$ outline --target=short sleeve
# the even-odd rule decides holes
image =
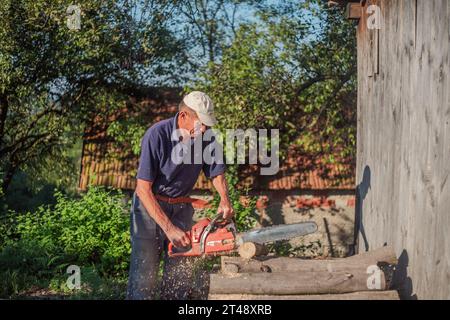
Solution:
[[[139,161],[139,165],[137,174],[137,178],[148,181],[154,181],[159,173],[159,157],[160,141],[154,131],[150,128],[146,133],[143,138],[141,142],[141,152]]]

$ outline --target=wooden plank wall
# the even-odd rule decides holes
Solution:
[[[360,252],[388,244],[395,248],[400,259],[396,282],[402,285],[401,294],[403,298],[435,299],[450,299],[450,88],[449,76],[450,0],[379,0],[367,1],[366,5],[375,4],[380,6],[383,19],[383,24],[377,35],[367,28],[367,13],[363,14],[358,27],[358,130],[356,179],[358,183],[356,216],[359,231],[358,246]],[[372,39],[378,37],[378,52],[371,52],[374,48]],[[378,73],[373,71],[374,57],[378,59]]]

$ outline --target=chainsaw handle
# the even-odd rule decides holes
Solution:
[[[224,220],[222,214],[218,213],[220,214],[218,214],[211,220],[210,224],[212,225],[216,225],[218,223],[222,222]]]
[[[176,255],[185,253],[191,250],[192,248],[192,243],[189,245],[185,247],[176,247],[173,243],[169,241],[168,248],[168,252],[169,256],[176,256]],[[191,242],[192,241],[191,236],[191,232],[187,230],[186,234],[189,238]]]
[[[211,221],[210,225],[217,225],[222,224],[226,222],[227,224],[229,221],[233,221],[234,218],[230,219],[224,219],[222,214],[220,213],[218,213]]]
[[[168,255],[171,257],[181,255],[188,252],[192,249],[192,246],[190,245],[186,247],[175,247],[171,241],[168,246]]]

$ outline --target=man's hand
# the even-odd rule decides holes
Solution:
[[[173,225],[165,232],[168,239],[175,247],[188,247],[190,244],[190,239],[186,232],[185,232],[179,228],[174,225]]]
[[[217,213],[222,215],[225,220],[230,220],[234,215],[234,210],[231,205],[228,199],[221,199],[221,200],[218,207]]]
[[[234,211],[229,200],[227,184],[224,173],[213,178],[212,181],[215,188],[218,192],[221,198],[221,200],[219,204],[217,212],[218,214],[222,214],[223,218],[227,220],[231,219],[234,215]]]

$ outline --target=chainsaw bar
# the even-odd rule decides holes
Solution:
[[[279,225],[258,229],[243,233],[237,234],[236,244],[239,246],[246,242],[251,242],[263,244],[269,242],[284,240],[288,240],[293,238],[302,236],[310,234],[316,232],[318,228],[316,222],[306,222],[300,223],[283,225]]]

